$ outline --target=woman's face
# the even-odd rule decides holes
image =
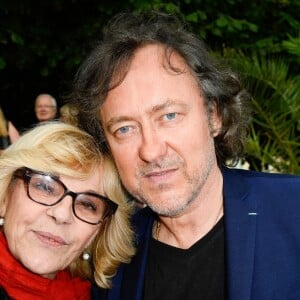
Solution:
[[[18,260],[28,269],[32,272],[48,278],[54,278],[57,272],[66,268],[74,260],[84,252],[85,248],[91,243],[99,230],[101,224],[93,225],[84,222],[75,217],[72,210],[72,199],[69,194],[60,202],[53,206],[44,206],[33,201],[27,196],[26,188],[23,180],[17,179],[5,202],[4,213],[5,220],[4,231],[8,244],[10,250],[14,257]],[[69,177],[61,176],[60,179],[68,189],[74,192],[92,192],[104,195],[103,193],[101,181],[103,169],[98,166],[86,180],[73,179]]]

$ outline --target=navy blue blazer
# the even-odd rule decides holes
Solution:
[[[232,169],[223,169],[224,181],[224,209],[227,282],[228,300],[300,300],[300,176],[262,173]],[[154,214],[146,207],[134,216],[134,223],[136,227],[138,236],[138,252],[130,264],[121,266],[113,280],[113,288],[109,290],[102,290],[93,285],[92,292],[92,299],[121,300],[143,300],[144,280],[149,244],[151,237]]]

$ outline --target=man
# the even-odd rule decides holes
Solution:
[[[250,97],[242,88],[238,77],[229,70],[225,70],[212,61],[201,41],[182,27],[175,18],[159,13],[137,15],[126,13],[114,18],[105,30],[103,39],[82,65],[77,74],[72,95],[79,108],[79,124],[96,137],[103,151],[111,151],[123,183],[130,194],[148,207],[138,211],[133,220],[137,233],[137,253],[130,264],[121,266],[113,281],[112,289],[107,291],[94,288],[93,299],[170,299],[224,299],[237,300],[300,299],[300,216],[300,177],[286,175],[268,174],[225,168],[227,164],[238,159],[242,153],[245,137],[245,132],[250,121],[249,107]]]
[[[39,122],[42,122],[52,120],[55,118],[57,111],[57,105],[56,101],[54,97],[48,94],[42,94],[38,95],[35,101],[35,111],[36,117]]]

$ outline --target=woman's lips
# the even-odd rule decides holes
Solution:
[[[58,236],[52,234],[48,232],[35,231],[35,233],[38,239],[44,244],[51,246],[58,247],[67,245],[67,242],[62,238]]]

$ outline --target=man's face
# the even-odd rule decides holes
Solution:
[[[51,97],[47,95],[42,95],[37,98],[35,106],[35,111],[37,119],[41,122],[54,119],[56,114],[56,109],[57,111],[56,105]]]
[[[177,74],[163,67],[164,62],[163,47],[156,45],[149,45],[136,52],[128,73],[122,83],[110,92],[100,111],[101,119],[108,142],[124,185],[132,195],[149,206],[159,214],[170,216],[180,215],[190,203],[197,199],[210,174],[212,169],[217,167],[213,137],[211,133],[211,128],[219,128],[220,120],[217,114],[213,112],[209,123],[204,101],[197,83],[178,54],[173,53],[171,57],[171,64],[185,71]]]

